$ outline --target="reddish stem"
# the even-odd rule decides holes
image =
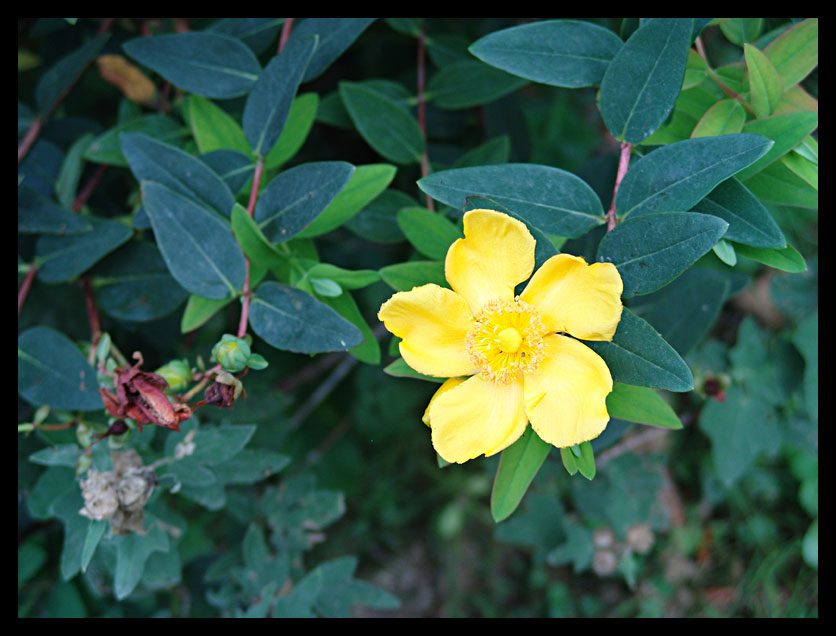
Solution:
[[[71,209],[74,212],[79,212],[82,207],[90,197],[100,181],[107,168],[107,165],[101,164],[82,190],[78,195]]]
[[[24,137],[21,141],[18,148],[18,163],[20,164],[22,160],[28,152],[36,139],[42,127],[42,120],[37,116],[32,122]]]
[[[294,18],[286,18],[283,24],[278,47],[278,53],[281,53],[286,43],[289,38]]]
[[[607,215],[607,231],[611,231],[615,226],[617,222],[616,215],[616,196],[621,182],[626,174],[629,167],[630,155],[632,145],[628,142],[621,143],[621,153],[613,193],[611,206]]]
[[[84,291],[85,305],[87,311],[91,334],[91,341],[94,349],[102,334],[96,307],[91,284],[87,275],[81,277]]]
[[[425,42],[423,24],[419,31],[418,38],[417,81],[417,101],[418,121],[424,142],[424,146],[421,159],[421,168],[422,178],[429,175],[430,169],[426,146],[426,125],[425,102]],[[427,207],[430,211],[434,211],[434,205],[432,199],[428,193],[426,196]]]
[[[36,274],[37,268],[34,262],[31,265],[29,270],[23,280],[18,294],[18,318],[19,318],[27,295]]]
[[[246,333],[248,321],[248,315],[251,295],[250,282],[250,260],[245,255],[245,278],[242,293],[242,307],[237,336],[242,339]],[[254,214],[254,210],[257,200],[259,188],[264,166],[264,160],[262,157],[256,164],[252,187],[247,209],[248,215],[252,218]]]

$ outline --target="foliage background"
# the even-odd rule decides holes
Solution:
[[[269,478],[227,482],[219,503],[197,486],[179,496],[159,496],[151,506],[154,516],[181,530],[166,551],[146,554],[137,584],[120,600],[113,571],[121,550],[110,537],[103,540],[84,574],[68,570],[65,556],[77,514],[54,505],[77,460],[31,455],[76,441],[71,430],[18,435],[18,616],[174,616],[259,615],[264,597],[279,596],[272,615],[443,616],[816,616],[818,611],[817,208],[764,202],[791,245],[804,257],[806,271],[788,274],[738,254],[733,270],[711,251],[693,269],[661,292],[637,298],[632,307],[663,333],[666,307],[704,287],[699,272],[722,271],[729,281],[712,329],[684,356],[695,376],[695,392],[666,395],[685,427],[675,432],[615,420],[596,446],[598,474],[593,481],[567,475],[556,452],[548,457],[517,512],[499,525],[490,517],[489,498],[498,457],[439,470],[421,415],[436,385],[382,373],[393,352],[389,337],[377,328],[383,364],[366,364],[342,352],[312,357],[275,350],[256,339],[254,347],[271,365],[245,378],[247,397],[231,411],[203,409],[197,418],[202,427],[216,423],[246,426],[247,459],[269,461]],[[471,161],[475,164],[522,162],[556,166],[584,177],[608,210],[618,161],[618,146],[601,121],[594,88],[569,89],[505,79],[476,106],[429,98],[426,113],[427,151],[433,172]],[[417,24],[425,29],[428,94],[441,73],[483,35],[524,22],[506,19],[378,19],[319,76],[298,92],[318,95],[317,117],[299,150],[282,169],[314,161],[346,161],[358,167],[386,161],[358,132],[339,100],[340,81],[388,80],[390,94],[415,109]],[[422,258],[405,239],[394,214],[400,207],[424,205],[419,161],[401,163],[387,191],[346,224],[317,238],[320,260],[351,270],[371,270]],[[154,111],[127,101],[93,66],[83,73],[31,149],[29,172],[55,184],[58,169],[82,134],[98,136],[115,125],[120,114]],[[144,352],[149,371],[174,358],[208,357],[213,343],[238,325],[238,303],[231,303],[196,330],[181,335],[182,306],[151,322],[131,322],[103,312],[103,328],[115,343]],[[96,33],[100,19],[22,19],[18,21],[18,137],[22,139],[32,122],[37,87],[45,72]],[[76,280],[54,285],[39,280],[32,286],[19,319],[19,333],[37,325],[56,328],[78,343],[91,339],[81,286]],[[748,19],[705,27],[701,39],[714,69],[743,59],[743,41],[761,48],[795,20]],[[109,167],[88,203],[100,217],[122,217],[137,205],[136,180],[127,168]],[[353,293],[370,327],[392,288],[382,279]],[[193,153],[198,147],[179,93],[172,91],[172,116],[180,126],[177,144]],[[171,451],[175,434],[152,427],[133,444],[154,456]],[[143,19],[119,19],[104,52],[119,52],[121,43],[138,35]],[[19,287],[35,251],[33,234],[18,233]],[[591,21],[626,38],[637,25],[619,18]],[[280,32],[278,20],[258,56],[262,63],[273,56]],[[586,237],[562,245],[566,252],[595,255]],[[18,399],[18,422],[32,422],[34,406]],[[244,99],[218,101],[240,122]],[[88,183],[98,164],[82,161],[77,185]],[[146,25],[165,33],[176,29],[178,23],[164,18]],[[817,68],[801,84],[817,99]],[[192,31],[207,29],[214,20],[187,20]],[[275,582],[293,580],[292,591]]]

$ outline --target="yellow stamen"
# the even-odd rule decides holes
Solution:
[[[520,379],[520,374],[532,371],[538,366],[543,356],[543,346],[542,337],[544,329],[540,316],[532,306],[516,298],[510,302],[495,300],[488,303],[476,318],[477,324],[466,336],[466,348],[471,358],[480,368],[482,377],[492,382],[506,384]]]

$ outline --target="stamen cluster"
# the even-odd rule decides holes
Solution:
[[[519,380],[519,374],[532,371],[537,368],[544,355],[543,339],[544,327],[538,312],[533,307],[517,298],[512,301],[491,300],[480,312],[476,319],[476,325],[466,336],[466,348],[472,360],[480,369],[483,378],[495,383],[507,384]]]

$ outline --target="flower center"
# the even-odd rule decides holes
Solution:
[[[542,336],[544,329],[540,316],[532,306],[522,301],[518,297],[512,302],[493,300],[485,306],[476,318],[476,326],[466,335],[466,348],[472,360],[480,369],[483,377],[493,382],[507,384],[517,380],[521,372],[530,372],[537,368],[543,356],[543,347]]]

